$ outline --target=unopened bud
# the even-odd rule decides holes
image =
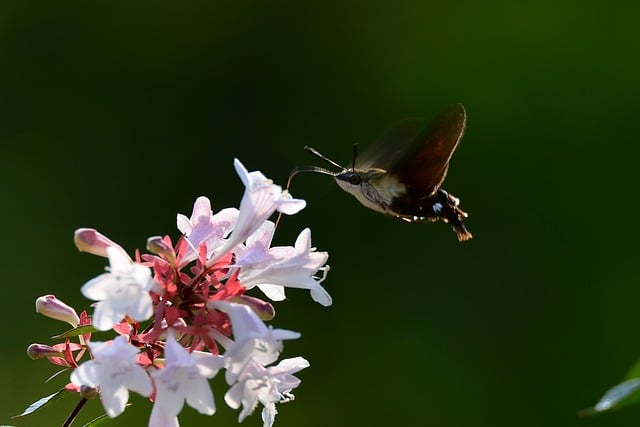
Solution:
[[[272,320],[275,316],[275,310],[272,304],[263,300],[251,296],[245,295],[242,295],[231,298],[231,301],[236,303],[245,305],[249,307],[261,320],[266,321]]]
[[[64,357],[64,352],[56,349],[48,345],[42,344],[32,344],[28,347],[27,352],[28,356],[32,359],[37,359],[53,357]]]
[[[40,313],[45,316],[51,318],[69,323],[73,328],[79,325],[80,321],[79,317],[74,309],[55,297],[54,295],[46,295],[38,298],[36,301],[36,312]]]
[[[174,249],[165,242],[161,236],[150,237],[147,241],[147,249],[153,253],[161,256],[171,263],[173,266],[175,263],[176,257]]]
[[[117,248],[126,254],[123,248],[94,229],[86,228],[80,228],[75,231],[74,236],[74,241],[79,251],[85,252],[104,257],[108,257],[107,248],[112,247]]]

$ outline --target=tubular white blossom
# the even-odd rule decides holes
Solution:
[[[217,374],[218,370],[225,365],[222,357],[198,351],[189,353],[177,342],[170,332],[167,338],[165,350],[166,362],[164,367],[152,372],[156,387],[156,399],[152,411],[150,421],[150,426],[167,426],[178,425],[177,416],[181,411],[185,402],[202,414],[211,415],[215,413],[215,405],[212,392],[207,379],[212,378]]]
[[[119,336],[112,342],[88,342],[94,359],[82,364],[71,373],[71,382],[78,386],[85,386],[93,388],[99,388],[102,402],[106,412],[112,418],[121,414],[124,410],[129,397],[129,389],[143,396],[149,396],[153,390],[150,378],[144,369],[136,363],[137,348],[130,344],[124,336]]]
[[[294,399],[294,395],[290,392],[302,382],[293,374],[309,366],[309,362],[300,356],[295,358],[282,360],[278,365],[266,368],[255,361],[251,361],[247,364],[236,382],[225,395],[225,400],[228,405],[235,409],[243,407],[238,419],[240,423],[253,412],[258,403],[262,403],[264,407],[262,416],[265,427],[272,427],[277,412],[274,404],[287,402]]]
[[[247,248],[238,258],[237,264],[241,266],[239,281],[248,289],[257,286],[266,296],[275,301],[285,299],[284,287],[309,289],[314,300],[325,306],[332,305],[332,298],[320,284],[322,278],[316,278],[317,271],[323,271],[327,268],[325,265],[328,258],[328,252],[317,252],[311,246],[311,236],[310,229],[306,228],[299,235],[295,243],[295,247],[278,247],[268,248],[268,244],[271,240],[271,235],[263,232],[260,236],[263,240],[247,241]]]
[[[290,194],[258,171],[249,172],[238,159],[234,159],[234,166],[245,187],[245,191],[241,200],[239,212],[233,231],[224,245],[215,254],[208,264],[212,265],[228,252],[244,241],[264,223],[276,210],[289,215],[297,213],[306,206],[306,201],[299,199],[294,199]]]
[[[84,296],[90,299],[98,301],[92,319],[93,326],[100,330],[106,330],[110,329],[127,315],[137,321],[143,321],[149,319],[153,313],[152,301],[148,291],[154,287],[150,269],[137,263],[132,262],[128,256],[120,251],[112,248],[107,248],[110,264],[110,272],[101,275],[88,282],[80,289]]]
[[[226,369],[225,378],[228,384],[233,384],[248,361],[252,359],[263,365],[267,365],[276,361],[280,354],[283,340],[297,339],[302,335],[297,332],[281,329],[275,329],[266,325],[249,307],[243,305],[220,301],[208,303],[208,308],[216,308],[225,311],[230,318],[235,342],[227,350],[225,354],[226,359]]]

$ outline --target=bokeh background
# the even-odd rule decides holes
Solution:
[[[336,302],[329,309],[318,306],[305,291],[290,290],[272,325],[302,332],[302,340],[286,343],[284,357],[303,355],[313,365],[299,375],[303,380],[295,402],[281,405],[276,426],[430,425],[439,426],[636,426],[640,421],[640,407],[587,419],[576,412],[595,403],[605,390],[619,381],[640,354],[637,228],[638,126],[640,87],[640,5],[636,2],[567,1],[503,2],[499,1],[215,2],[39,2],[7,1],[0,3],[0,124],[3,244],[0,258],[3,290],[0,422],[22,426],[59,425],[76,402],[70,396],[29,418],[9,420],[30,403],[62,386],[67,376],[42,384],[56,369],[44,361],[29,361],[24,351],[31,342],[45,342],[65,326],[34,314],[34,300],[50,292],[81,309],[90,303],[79,294],[80,285],[103,270],[105,260],[77,252],[71,239],[74,228],[96,227],[131,251],[144,247],[148,235],[177,235],[175,213],[189,214],[196,196],[209,195],[216,209],[238,205],[243,188],[231,165],[234,157],[283,184],[294,165],[319,163],[301,148],[307,144],[348,165],[353,142],[366,146],[402,117],[430,117],[455,102],[464,102],[468,112],[468,131],[453,160],[444,188],[461,198],[474,239],[462,245],[445,224],[409,225],[366,210],[325,176],[300,175],[291,190],[309,203],[303,212],[282,222],[275,243],[291,244],[302,227],[311,227],[315,246],[330,253],[331,274],[324,283]],[[234,425],[238,412],[225,407],[223,378],[214,379],[218,412],[212,419],[185,408],[181,425]],[[146,425],[149,403],[134,396],[134,405],[112,425]],[[92,402],[77,424],[100,413],[98,402]],[[243,424],[261,426],[259,411]]]

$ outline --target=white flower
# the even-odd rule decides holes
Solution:
[[[101,275],[85,283],[81,289],[84,296],[90,299],[99,301],[96,305],[92,320],[93,326],[100,330],[106,330],[110,329],[127,315],[137,321],[147,320],[153,313],[152,301],[149,292],[153,285],[150,269],[132,261],[127,255],[117,248],[108,247],[107,252],[110,264],[109,272]]]
[[[253,360],[263,365],[267,365],[277,360],[283,347],[282,340],[296,339],[300,337],[300,333],[292,331],[268,327],[250,308],[244,305],[220,301],[208,303],[209,308],[217,308],[225,311],[230,318],[235,342],[229,347],[224,355],[226,359],[226,366],[225,379],[229,385],[233,384],[249,361]]]
[[[288,215],[297,213],[306,206],[306,201],[299,199],[293,199],[290,194],[258,171],[249,172],[238,159],[234,159],[234,166],[245,187],[245,191],[240,204],[239,214],[232,233],[223,247],[219,249],[214,257],[209,261],[209,265],[213,264],[228,252],[244,241],[268,219],[276,210]]]
[[[264,427],[272,427],[277,412],[274,404],[287,402],[294,399],[294,395],[290,392],[302,382],[293,374],[309,366],[309,362],[301,357],[282,360],[277,366],[265,367],[254,361],[248,364],[239,377],[238,382],[233,385],[225,395],[225,401],[231,407],[236,409],[242,406],[243,408],[239,415],[239,422],[243,421],[246,417],[252,413],[258,403],[262,403],[264,407],[262,414],[263,423]]]
[[[311,246],[311,238],[310,229],[306,228],[299,235],[295,243],[295,247],[278,247],[268,248],[273,234],[273,227],[265,226],[254,233],[255,239],[249,238],[245,250],[239,254],[236,264],[241,267],[238,279],[247,289],[257,286],[270,300],[279,301],[285,298],[284,287],[309,289],[314,300],[325,306],[332,305],[332,298],[320,284],[324,277],[318,279],[315,275],[320,269],[324,273],[328,267],[324,266],[328,258],[328,252],[317,252]]]
[[[113,418],[121,414],[124,410],[129,397],[129,389],[143,396],[149,396],[152,391],[151,381],[145,370],[135,362],[138,349],[129,343],[125,337],[119,335],[112,343],[94,342],[87,343],[91,350],[94,360],[87,361],[74,370],[71,375],[71,382],[78,386],[86,386],[99,389],[100,394],[103,405],[108,415]]]
[[[179,426],[177,416],[181,411],[185,402],[202,414],[211,415],[216,411],[212,392],[207,379],[213,378],[224,364],[223,358],[209,353],[196,351],[189,353],[177,342],[170,332],[167,338],[165,350],[166,363],[164,367],[152,373],[156,387],[156,397],[149,423],[150,426]]]
[[[206,244],[208,256],[225,243],[224,239],[229,235],[238,216],[238,210],[234,208],[227,208],[220,211],[214,215],[212,214],[210,201],[207,197],[201,196],[195,201],[191,217],[189,218],[181,214],[177,214],[177,227],[187,238],[190,245],[190,249],[182,259],[181,265],[185,265],[197,258],[197,251],[201,244]]]

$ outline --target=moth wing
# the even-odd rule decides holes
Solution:
[[[410,148],[425,126],[425,121],[421,119],[407,119],[398,123],[387,131],[382,137],[377,140],[362,153],[357,155],[355,165],[356,169],[363,169],[376,168],[386,170],[393,168]]]
[[[466,122],[466,112],[462,104],[456,104],[443,112],[421,133],[417,137],[409,149],[404,152],[400,160],[395,163],[387,172],[397,176],[400,182],[409,184],[425,196],[431,194],[437,190],[445,179],[447,173],[449,162],[464,133]]]

